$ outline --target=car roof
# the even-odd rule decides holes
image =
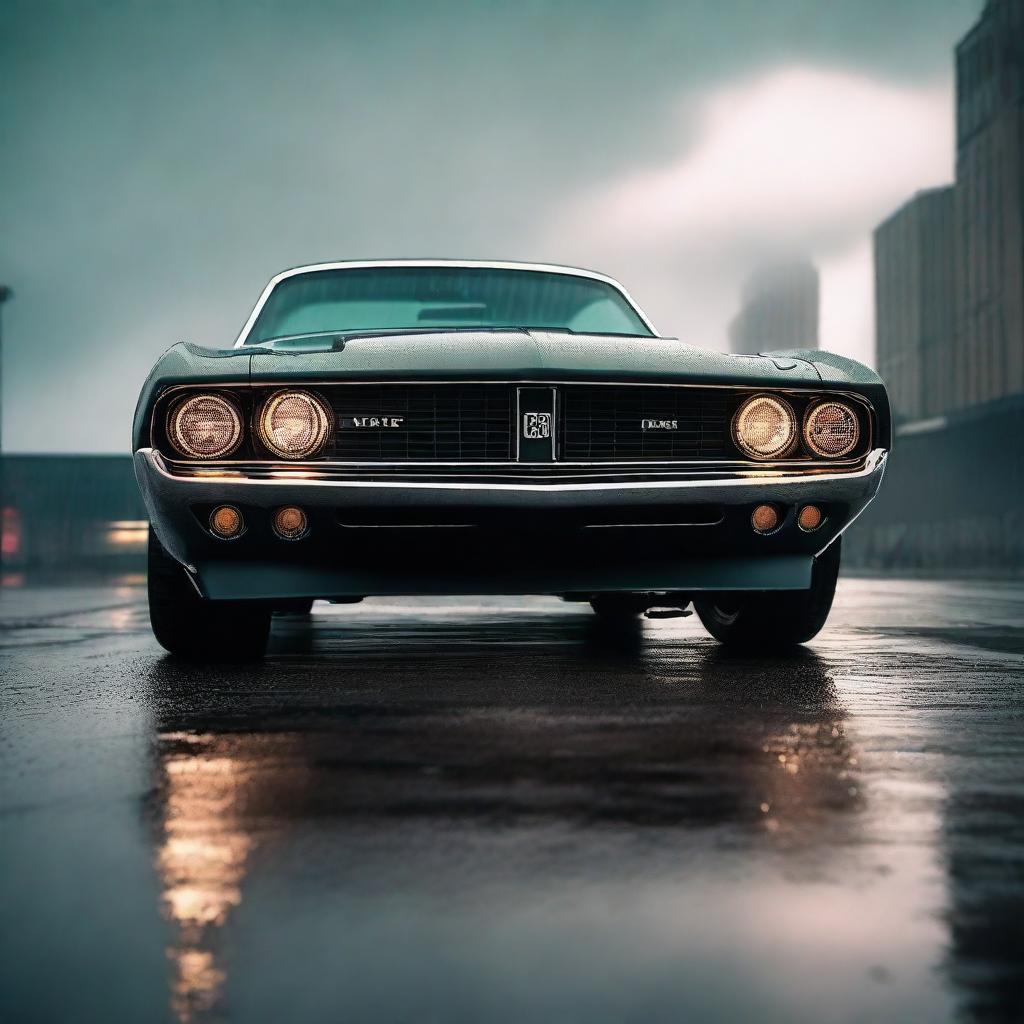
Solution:
[[[390,266],[401,267],[444,267],[467,268],[513,269],[569,274],[608,281],[619,286],[617,281],[608,275],[592,270],[575,266],[527,261],[437,258],[386,258],[378,259],[332,261],[296,266],[282,271],[274,277],[275,281],[299,274],[324,270]]]
[[[573,266],[523,261],[476,260],[428,258],[424,259],[389,258],[385,259],[331,261],[297,266],[281,271],[272,278],[265,288],[238,336],[234,347],[242,346],[270,294],[278,283],[288,278],[306,273],[323,271],[383,267],[428,267],[475,268],[520,270],[553,273],[583,277],[603,282],[618,290],[654,335],[659,334],[644,312],[616,279],[600,272]]]

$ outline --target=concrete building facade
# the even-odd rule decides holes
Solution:
[[[738,354],[749,354],[776,349],[818,348],[818,336],[820,294],[819,275],[815,266],[807,262],[795,262],[766,267],[751,276],[743,288],[741,310],[729,326],[730,350]]]
[[[981,17],[956,48],[956,179],[954,185],[921,193],[886,220],[875,232],[876,339],[878,368],[889,386],[897,416],[905,420],[930,417],[1024,393],[1024,0],[988,0]]]
[[[844,557],[856,564],[890,567],[998,569],[1019,573],[1024,565],[1024,465],[1014,441],[1024,428],[1024,0],[988,0],[980,19],[956,47],[956,180],[952,186],[919,194],[879,226],[875,233],[876,329],[878,367],[888,385],[900,426],[885,488],[857,526]]]
[[[955,245],[957,250],[955,375],[959,389],[952,407],[961,408],[1024,391],[1024,0],[989,0],[981,18],[956,48],[956,134]]]
[[[954,228],[954,190],[952,186],[921,192],[882,223],[874,232],[874,251],[877,359],[879,372],[888,385],[894,411],[903,420],[925,419],[945,412],[957,402],[954,379],[955,269],[953,240]]]

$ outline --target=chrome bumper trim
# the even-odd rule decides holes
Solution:
[[[627,482],[557,483],[502,483],[465,481],[322,479],[311,473],[308,477],[294,471],[283,471],[280,477],[251,477],[228,472],[186,476],[170,473],[162,456],[154,448],[142,448],[135,453],[137,472],[141,469],[171,484],[186,488],[215,486],[265,489],[326,487],[341,491],[352,489],[412,491],[429,491],[521,493],[613,492],[662,490],[671,491],[719,490],[726,488],[809,486],[814,487],[861,481],[883,472],[888,453],[885,449],[874,449],[867,455],[863,468],[850,472],[831,473],[790,471],[767,473],[753,465],[749,472],[740,471],[731,477],[714,479],[658,480],[635,480]]]

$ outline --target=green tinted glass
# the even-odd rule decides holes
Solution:
[[[298,335],[379,330],[518,327],[626,335],[651,335],[635,309],[616,288],[602,281],[574,275],[530,270],[453,267],[392,267],[316,270],[283,279],[273,290],[246,340],[249,344]]]

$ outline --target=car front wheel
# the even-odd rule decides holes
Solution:
[[[694,606],[703,625],[714,638],[730,647],[754,650],[766,650],[790,647],[810,640],[823,628],[831,609],[838,577],[841,554],[841,538],[835,541],[815,560],[810,589],[802,591],[718,594],[694,600]]]
[[[239,661],[260,658],[265,652],[270,627],[271,613],[269,609],[246,602],[208,600],[200,596],[188,578],[182,565],[170,556],[150,526],[148,553],[148,595],[151,626],[158,642],[172,655],[195,661]]]

